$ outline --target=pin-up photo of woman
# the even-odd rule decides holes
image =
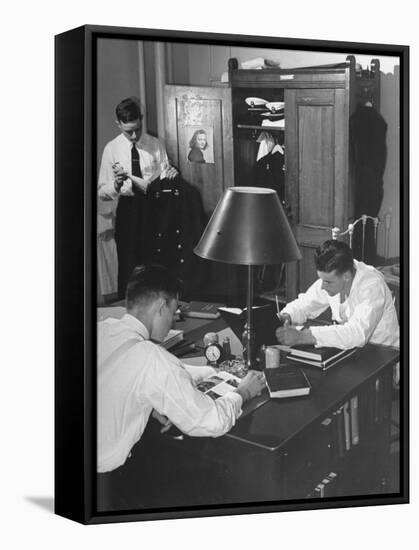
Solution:
[[[188,155],[188,161],[196,163],[213,163],[213,153],[211,144],[212,140],[210,138],[209,134],[208,129],[204,128],[199,128],[194,131],[192,136],[189,141],[189,145],[190,149]]]

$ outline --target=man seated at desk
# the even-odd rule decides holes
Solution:
[[[399,347],[399,325],[391,293],[381,273],[371,266],[359,261],[354,260],[352,250],[346,243],[335,240],[328,240],[317,249],[315,255],[315,265],[319,279],[304,293],[285,306],[280,315],[284,322],[284,326],[277,329],[276,336],[279,342],[286,345],[307,344],[344,349],[364,346],[368,342]],[[299,331],[290,324],[298,325],[315,318],[325,311],[330,306],[334,324],[326,326],[315,326]]]
[[[184,433],[193,436],[220,436],[229,431],[240,415],[243,402],[261,393],[264,387],[263,375],[254,371],[247,374],[234,392],[230,392],[215,401],[195,388],[195,382],[215,372],[211,367],[188,367],[157,342],[162,342],[172,326],[175,313],[178,306],[179,281],[162,266],[150,265],[135,268],[127,287],[126,298],[126,315],[119,320],[108,318],[98,324],[97,411],[97,473],[110,472],[120,468],[127,460],[133,447],[142,437],[153,410],[161,417],[165,417]],[[140,454],[147,455],[154,450],[140,448]],[[143,472],[144,477],[151,473]]]

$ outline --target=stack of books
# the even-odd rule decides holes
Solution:
[[[315,366],[323,370],[326,370],[353,354],[358,350],[356,348],[345,350],[329,347],[316,347],[312,345],[296,345],[291,347],[287,357],[289,359],[309,365]]]

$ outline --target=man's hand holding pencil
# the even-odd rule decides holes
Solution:
[[[290,315],[287,313],[281,313],[279,306],[279,300],[277,295],[275,296],[276,302],[277,316],[283,327],[285,328],[291,325],[292,323]]]

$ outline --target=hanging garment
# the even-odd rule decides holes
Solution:
[[[262,131],[256,141],[260,144],[258,150],[257,157],[257,161],[258,161],[265,156],[269,154],[274,149],[275,143],[273,136],[268,132]]]
[[[383,176],[387,157],[386,138],[387,124],[383,118],[373,107],[359,104],[355,112],[350,118],[350,133],[351,155],[354,167],[354,214],[356,219],[363,214],[375,217],[379,214],[383,196]],[[365,254],[364,258],[367,263],[375,263],[376,256],[373,227],[369,224],[366,228],[365,249]],[[358,227],[362,225],[358,223],[357,230],[354,235],[354,249],[355,257],[360,258],[362,243],[361,236],[362,232]]]
[[[195,187],[178,176],[172,180],[166,179],[162,180],[158,179],[151,183],[147,192],[147,205],[145,217],[147,226],[147,240],[142,242],[143,250],[139,253],[147,263],[158,263],[167,267],[172,273],[183,281],[182,299],[188,299],[198,296],[203,284],[205,274],[204,263],[193,251],[200,238],[205,227],[206,220],[203,208],[200,191]]]
[[[97,266],[98,284],[97,293],[100,302],[104,297],[117,293],[117,281],[118,263],[114,232],[114,225],[116,206],[116,201],[98,201],[97,208]]]
[[[254,175],[255,186],[270,188],[276,191],[282,203],[285,199],[285,185],[284,162],[284,154],[277,150],[275,153],[271,153],[264,156],[257,161],[255,166]],[[274,144],[271,150],[273,151]]]

